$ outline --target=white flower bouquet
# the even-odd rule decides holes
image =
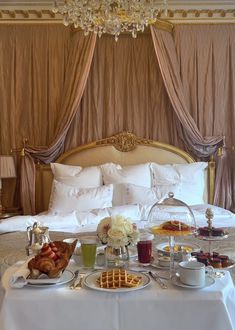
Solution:
[[[107,217],[101,220],[97,228],[97,234],[99,238],[102,243],[115,248],[123,247],[128,245],[132,245],[136,244],[139,238],[139,231],[137,228],[136,224],[131,222],[131,219],[122,217],[124,216],[119,216],[112,217]]]

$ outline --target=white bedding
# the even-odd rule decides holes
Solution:
[[[74,233],[93,231],[95,231],[98,224],[104,217],[115,215],[121,215],[125,217],[131,218],[133,222],[136,222],[138,227],[141,228],[145,227],[147,223],[147,218],[152,205],[125,205],[108,208],[93,210],[89,212],[81,212],[75,211],[70,213],[56,214],[44,213],[34,216],[18,216],[2,220],[0,223],[0,233],[3,233],[17,231],[26,231],[27,226],[31,225],[36,221],[43,225],[48,226],[50,231],[60,231]],[[205,212],[208,207],[210,207],[214,214],[213,225],[216,227],[235,227],[235,215],[231,212],[222,208],[206,204],[192,206],[191,208],[194,214],[197,226],[203,226],[207,225],[205,216]]]

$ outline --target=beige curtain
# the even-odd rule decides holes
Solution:
[[[54,139],[48,147],[32,147],[28,145],[25,148],[25,155],[24,160],[22,163],[22,178],[21,191],[24,192],[21,197],[24,214],[35,214],[35,168],[33,165],[33,160],[39,160],[42,162],[49,163],[54,160],[63,152],[64,142],[66,135],[72,120],[77,111],[86,83],[94,51],[96,39],[95,33],[86,37],[82,31],[73,32],[70,44],[68,60],[65,72],[65,78],[64,85],[61,92],[61,104],[59,105],[58,118]]]
[[[21,149],[23,145],[22,141],[25,136],[30,145],[47,145],[48,141],[52,141],[57,125],[58,110],[61,100],[61,93],[64,83],[64,73],[67,62],[70,39],[70,30],[61,25],[27,24],[9,24],[3,23],[0,29],[0,138],[0,154],[10,154],[10,149]],[[19,197],[19,189],[20,168],[17,164],[17,183],[14,179],[8,180],[3,180],[3,205],[8,206],[16,206],[20,204]],[[19,154],[15,153],[16,162],[20,160]],[[14,201],[14,190],[16,192]]]
[[[166,92],[159,68],[150,34],[141,34],[135,39],[126,35],[121,35],[117,43],[112,36],[106,35],[97,40],[93,61],[84,94],[78,111],[71,126],[66,139],[66,149],[101,138],[106,137],[118,132],[125,130],[131,131],[140,136],[154,139],[177,145],[182,147],[182,144],[178,137],[175,125],[176,117]]]
[[[232,24],[222,24],[220,25],[202,25],[176,26],[174,30],[174,39],[177,55],[179,61],[180,73],[184,95],[187,95],[187,99],[188,111],[194,119],[202,135],[207,136],[224,135],[227,148],[224,149],[223,161],[219,165],[217,169],[217,174],[221,173],[223,175],[217,175],[217,182],[216,186],[215,199],[218,204],[228,208],[235,207],[234,201],[235,194],[234,190],[235,184],[234,178],[232,175],[235,167],[232,154],[235,141],[235,133],[234,129],[235,115],[235,26]]]
[[[219,136],[212,136],[204,138],[198,128],[189,111],[189,96],[184,89],[180,73],[181,73],[180,60],[182,63],[182,58],[178,59],[177,56],[175,44],[173,39],[173,35],[168,32],[159,30],[155,27],[151,27],[152,36],[156,53],[165,85],[170,99],[178,118],[182,125],[181,136],[183,134],[186,145],[191,152],[198,157],[208,157],[215,154],[218,148],[224,145],[224,139],[223,135]],[[226,160],[224,156],[223,159],[218,160],[216,187],[215,202],[217,205],[222,201],[219,195],[219,191],[224,191],[225,187],[231,187],[227,175],[227,171],[225,171],[226,165]],[[231,197],[228,193],[226,200],[224,198],[222,206],[231,206]],[[187,75],[188,81],[192,78]],[[213,77],[207,77],[207,79],[213,79]],[[184,51],[187,49],[185,44]],[[205,59],[201,58],[202,62]]]

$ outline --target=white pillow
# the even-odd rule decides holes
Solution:
[[[206,162],[196,162],[198,163],[184,164],[160,165],[155,163],[151,163],[150,166],[152,173],[152,177],[154,187],[156,187],[158,197],[163,196],[167,193],[172,191],[174,193],[174,197],[181,200],[190,205],[200,204],[204,203],[204,192],[206,188],[205,171],[208,165]]]
[[[113,187],[113,206],[125,205],[126,204],[135,204],[148,205],[153,204],[159,200],[158,196],[157,198],[156,188],[149,188],[135,185],[127,183],[128,184],[114,184]]]
[[[103,186],[95,188],[79,188],[70,186],[55,180],[52,189],[49,208],[49,212],[56,213],[76,211],[88,211],[99,208],[111,207],[112,205],[113,189],[112,185]]]
[[[54,175],[54,179],[61,182],[71,186],[74,186],[79,188],[98,187],[102,185],[103,184],[102,177],[102,173],[100,167],[96,166],[87,167],[83,168],[79,166],[66,165],[62,164],[55,163],[51,163],[51,168]]]
[[[82,170],[82,167],[80,166],[68,165],[56,163],[50,163],[51,169],[54,175],[54,178],[57,179],[58,177],[75,176],[79,174]]]
[[[117,183],[115,184],[124,183],[128,183],[137,185],[150,188],[151,186],[151,175],[149,163],[129,166],[123,166],[116,164],[112,163],[109,163],[101,165],[101,168],[103,176],[104,184],[112,184]]]

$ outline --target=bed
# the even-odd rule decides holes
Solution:
[[[71,165],[79,165],[83,167],[100,165],[105,163],[112,162],[124,166],[152,162],[160,164],[187,164],[195,162],[192,156],[180,149],[168,144],[138,137],[134,134],[129,132],[123,132],[113,136],[85,145],[79,147],[67,152],[59,157],[56,163]],[[38,165],[37,167],[36,186],[36,207],[37,213],[44,211],[48,209],[50,195],[53,176],[50,166]],[[213,160],[208,162],[208,166],[205,172],[205,182],[204,201],[213,205],[215,173],[215,163]]]
[[[218,227],[230,228],[230,233],[235,233],[235,217],[233,213],[213,205],[215,173],[215,161],[205,162],[195,162],[191,155],[171,145],[138,137],[134,134],[129,132],[122,132],[111,137],[87,144],[62,154],[56,162],[50,165],[37,165],[36,172],[36,216],[19,216],[1,221],[0,226],[1,239],[0,244],[0,264],[3,270],[25,254],[25,247],[27,240],[25,232],[27,227],[36,221],[49,227],[52,238],[78,237],[81,233],[95,231],[100,220],[105,217],[119,214],[132,219],[141,228],[146,225],[148,214],[152,206],[158,199],[166,197],[169,191],[173,191],[176,197],[188,203],[191,207],[198,226],[206,225],[205,211],[209,206],[214,213],[213,224]],[[230,256],[235,250],[235,245],[232,234],[230,239],[222,244],[223,249],[228,247]]]

